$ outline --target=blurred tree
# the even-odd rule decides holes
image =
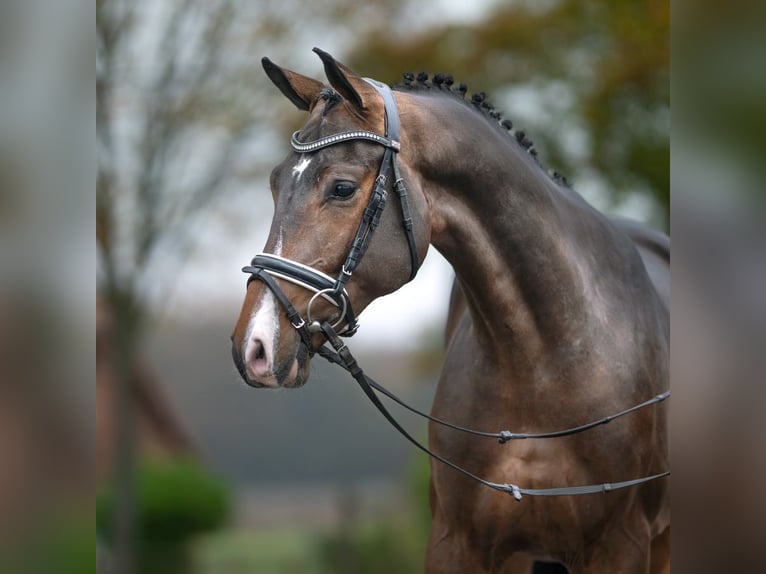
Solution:
[[[99,288],[114,318],[119,380],[116,394],[116,459],[115,478],[118,495],[115,529],[115,571],[128,574],[133,571],[134,456],[131,375],[145,311],[147,292],[158,278],[152,267],[159,251],[183,253],[197,216],[222,187],[240,152],[253,119],[226,80],[231,71],[226,59],[235,23],[231,2],[224,0],[204,3],[184,0],[157,5],[150,2],[126,2],[118,0],[99,0],[96,5],[97,41],[97,135],[98,157],[96,220],[96,236],[99,253]]]
[[[155,461],[145,459],[138,465],[136,510],[138,527],[137,545],[140,549],[138,560],[140,574],[150,574],[156,572],[164,574],[182,574],[190,571],[190,552],[189,543],[194,537],[221,527],[227,518],[231,505],[229,497],[228,486],[196,460],[180,458],[175,460]],[[108,533],[113,524],[110,516],[114,513],[115,491],[106,487],[99,492],[96,501],[96,524],[100,532]]]
[[[115,565],[123,574],[133,570],[134,457],[131,376],[137,350],[152,304],[156,310],[166,300],[182,265],[194,247],[202,220],[219,214],[215,203],[228,191],[243,187],[264,173],[287,148],[268,132],[289,105],[262,76],[257,60],[265,54],[284,61],[296,49],[303,30],[318,28],[340,43],[346,24],[357,22],[357,30],[397,9],[398,1],[368,7],[349,0],[336,0],[316,6],[293,0],[252,3],[242,0],[174,0],[158,3],[147,0],[98,0],[96,4],[97,51],[96,68],[98,169],[96,187],[96,238],[98,250],[97,286],[114,320],[116,363],[120,378],[116,395],[116,456]],[[270,211],[270,197],[265,193],[254,199],[256,209],[248,212],[249,222],[261,215],[264,224]]]
[[[299,0],[270,1],[255,5],[245,0],[173,0],[159,4],[150,1],[97,0],[97,133],[98,155],[96,230],[99,253],[99,284],[103,293],[118,290],[123,304],[141,316],[149,297],[157,302],[172,284],[174,275],[165,269],[169,260],[180,266],[194,242],[200,221],[216,211],[211,206],[224,192],[238,189],[264,176],[290,145],[274,133],[284,115],[295,119],[291,106],[266,79],[258,62],[265,54],[294,68],[300,66],[295,54],[316,60],[310,50],[314,39],[304,31],[318,30],[334,50],[358,34],[369,35],[378,22],[393,20],[404,0],[366,6],[352,0],[334,0],[315,7]],[[270,196],[263,192],[264,205],[270,205]]]
[[[677,47],[673,53],[679,88],[684,97],[674,120],[678,131],[679,149],[694,158],[691,169],[702,166],[702,178],[710,181],[711,172],[735,170],[740,175],[724,186],[719,175],[713,186],[724,187],[721,191],[729,196],[739,192],[732,188],[741,187],[751,190],[751,196],[763,203],[766,198],[762,183],[766,165],[763,161],[766,151],[763,135],[766,130],[766,84],[763,66],[766,56],[766,44],[763,40],[763,24],[766,19],[766,4],[738,0],[724,4],[710,0],[695,2],[679,2],[673,17],[684,23],[675,37]],[[713,169],[712,162],[719,164]]]
[[[536,145],[542,149],[546,165],[580,179],[596,177],[609,191],[614,203],[630,192],[646,193],[655,199],[661,213],[655,223],[667,226],[669,191],[669,3],[662,0],[623,0],[616,2],[561,0],[550,2],[498,2],[476,23],[445,24],[427,27],[423,33],[415,34],[401,28],[382,27],[372,35],[359,36],[347,63],[366,74],[388,82],[396,82],[403,71],[402,64],[412,71],[448,72],[475,91],[484,90],[499,108],[509,110],[521,94],[535,100],[532,112],[521,108],[514,119],[531,125]]]
[[[120,291],[126,305],[141,307],[139,297],[148,287],[154,259],[159,251],[183,251],[198,217],[231,175],[256,115],[245,103],[242,92],[231,88],[233,71],[226,58],[234,28],[234,15],[230,1],[202,3],[188,0],[162,4],[164,10],[149,3],[102,0],[97,3],[98,50],[97,55],[97,130],[99,155],[97,189],[97,230],[102,288]]]

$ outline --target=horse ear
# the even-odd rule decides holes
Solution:
[[[300,109],[308,111],[312,103],[316,98],[323,87],[322,83],[313,79],[275,65],[269,58],[265,57],[260,61],[267,75],[271,80],[290,101]]]
[[[368,102],[373,101],[377,94],[376,90],[366,81],[342,64],[338,62],[329,54],[316,47],[312,50],[318,54],[323,63],[326,75],[331,86],[347,100],[353,104],[359,109],[366,109]]]

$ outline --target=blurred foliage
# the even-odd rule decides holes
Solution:
[[[55,571],[62,574],[77,574],[93,566],[93,554],[95,542],[95,531],[91,515],[80,512],[68,514],[57,521],[47,537],[47,544],[35,556],[44,560],[39,572],[48,572]]]
[[[254,120],[253,106],[246,106],[234,80],[241,71],[227,63],[236,23],[232,2],[224,0],[202,3],[179,0],[158,6],[151,3],[116,0],[99,0],[96,5],[97,42],[96,67],[98,167],[96,189],[96,236],[99,258],[98,284],[112,307],[126,306],[138,314],[144,312],[148,288],[158,288],[157,255],[172,253],[180,258],[189,249],[195,223],[230,180],[236,178],[236,164]]]
[[[327,574],[356,574],[360,572],[371,574],[386,574],[395,572],[404,574],[422,572],[424,561],[424,548],[419,542],[421,532],[410,520],[397,521],[390,519],[357,525],[344,536],[328,536],[322,542],[320,555],[321,571]]]
[[[354,487],[342,488],[339,504],[339,522],[331,530],[303,527],[259,531],[223,530],[198,538],[192,550],[193,559],[191,571],[195,574],[314,574],[390,574],[415,574],[423,571],[425,551],[430,523],[430,511],[428,501],[429,460],[425,455],[417,455],[405,479],[407,504],[405,511],[384,511],[379,515],[359,517]]]
[[[186,543],[194,536],[218,528],[224,524],[229,514],[231,503],[227,489],[221,481],[197,463],[190,460],[144,461],[138,468],[136,505],[139,564],[139,573],[162,572],[169,573],[184,572],[187,555]],[[106,488],[99,495],[97,501],[97,526],[99,533],[111,535],[115,514],[115,498],[113,490]]]
[[[86,512],[81,508],[57,508],[31,531],[24,532],[21,539],[14,538],[12,545],[5,539],[0,544],[0,573],[46,574],[53,572],[60,574],[79,574],[92,568],[94,559],[95,532],[91,512]]]
[[[766,44],[763,33],[766,10],[764,3],[738,0],[724,4],[710,0],[702,0],[695,2],[679,2],[674,5],[674,18],[683,24],[674,35],[674,78],[680,98],[676,113],[679,141],[703,147],[721,161],[734,163],[737,170],[751,173],[754,181],[745,187],[756,192],[762,202],[766,197],[761,182],[766,166],[763,159],[766,154],[766,145],[763,135],[766,130],[766,79],[763,69],[766,58]],[[711,168],[703,161],[693,167]],[[723,190],[724,196],[734,192],[729,189]]]
[[[160,3],[143,0],[98,0],[96,7],[97,40],[96,69],[98,166],[96,190],[96,236],[99,258],[99,285],[116,305],[126,303],[139,312],[168,296],[180,267],[198,245],[200,225],[225,216],[238,218],[239,225],[267,224],[272,199],[265,189],[251,197],[254,208],[245,213],[220,201],[251,189],[254,180],[261,181],[289,145],[269,132],[290,107],[266,79],[259,62],[263,55],[295,64],[296,48],[308,27],[322,29],[338,43],[345,36],[370,31],[374,23],[391,20],[404,0],[367,4],[344,0],[313,4],[295,0],[252,3],[242,0],[172,0]],[[168,273],[167,261],[174,261],[174,273]],[[303,57],[312,57],[308,43]]]
[[[543,151],[543,163],[577,180],[578,174],[597,173],[617,202],[628,192],[648,192],[654,197],[666,221],[669,207],[669,4],[663,0],[622,0],[613,2],[570,0],[548,2],[499,2],[478,22],[428,26],[420,34],[397,33],[397,29],[383,26],[372,36],[359,36],[346,63],[363,73],[391,83],[399,81],[403,71],[445,72],[468,84],[470,91],[485,91],[500,110],[523,88],[530,88],[545,110],[545,117],[516,117],[511,119],[533,124],[530,133]],[[567,147],[567,135],[561,125],[578,126],[587,137]]]
[[[407,484],[410,501],[410,505],[413,515],[413,519],[416,523],[421,536],[421,541],[424,548],[427,540],[428,533],[431,525],[431,515],[429,497],[430,465],[431,460],[426,454],[418,452],[415,456],[408,478]],[[425,436],[423,442],[426,442]]]
[[[295,527],[288,529],[271,529],[267,531],[231,530],[223,530],[203,536],[196,540],[193,549],[193,563],[191,571],[196,574],[322,574],[322,567],[318,558],[319,552],[318,535],[310,530]]]
[[[351,574],[362,572],[373,574],[402,573],[417,573],[423,570],[426,545],[431,522],[428,498],[429,486],[429,461],[426,455],[417,454],[406,478],[407,496],[407,512],[402,516],[380,516],[376,520],[369,518],[363,521],[356,519],[352,513],[344,518],[336,531],[321,538],[320,549],[320,560],[323,567],[322,571],[328,574]]]

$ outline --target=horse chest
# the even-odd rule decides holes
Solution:
[[[464,483],[455,488],[439,491],[437,486],[438,511],[434,514],[432,538],[437,540],[442,536],[471,556],[472,563],[479,564],[487,571],[500,572],[498,561],[521,552],[541,559],[562,560],[566,557],[586,555],[588,551],[588,541],[600,539],[603,528],[610,528],[600,519],[605,515],[602,503],[595,501],[573,501],[560,498],[526,498],[519,503],[506,494],[476,488]]]

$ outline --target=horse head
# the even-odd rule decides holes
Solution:
[[[413,277],[430,241],[430,227],[426,200],[405,154],[400,152],[397,103],[388,87],[362,78],[319,49],[315,49],[323,63],[329,85],[280,67],[266,58],[261,61],[268,77],[293,104],[310,115],[301,129],[293,135],[291,152],[271,173],[270,183],[275,209],[266,246],[245,271],[252,274],[243,305],[232,335],[234,361],[246,383],[258,387],[298,387],[308,379],[310,358],[327,338],[319,325],[329,324],[340,334],[353,334],[357,314],[376,298],[394,291]],[[399,207],[382,208],[388,203],[399,203]]]

